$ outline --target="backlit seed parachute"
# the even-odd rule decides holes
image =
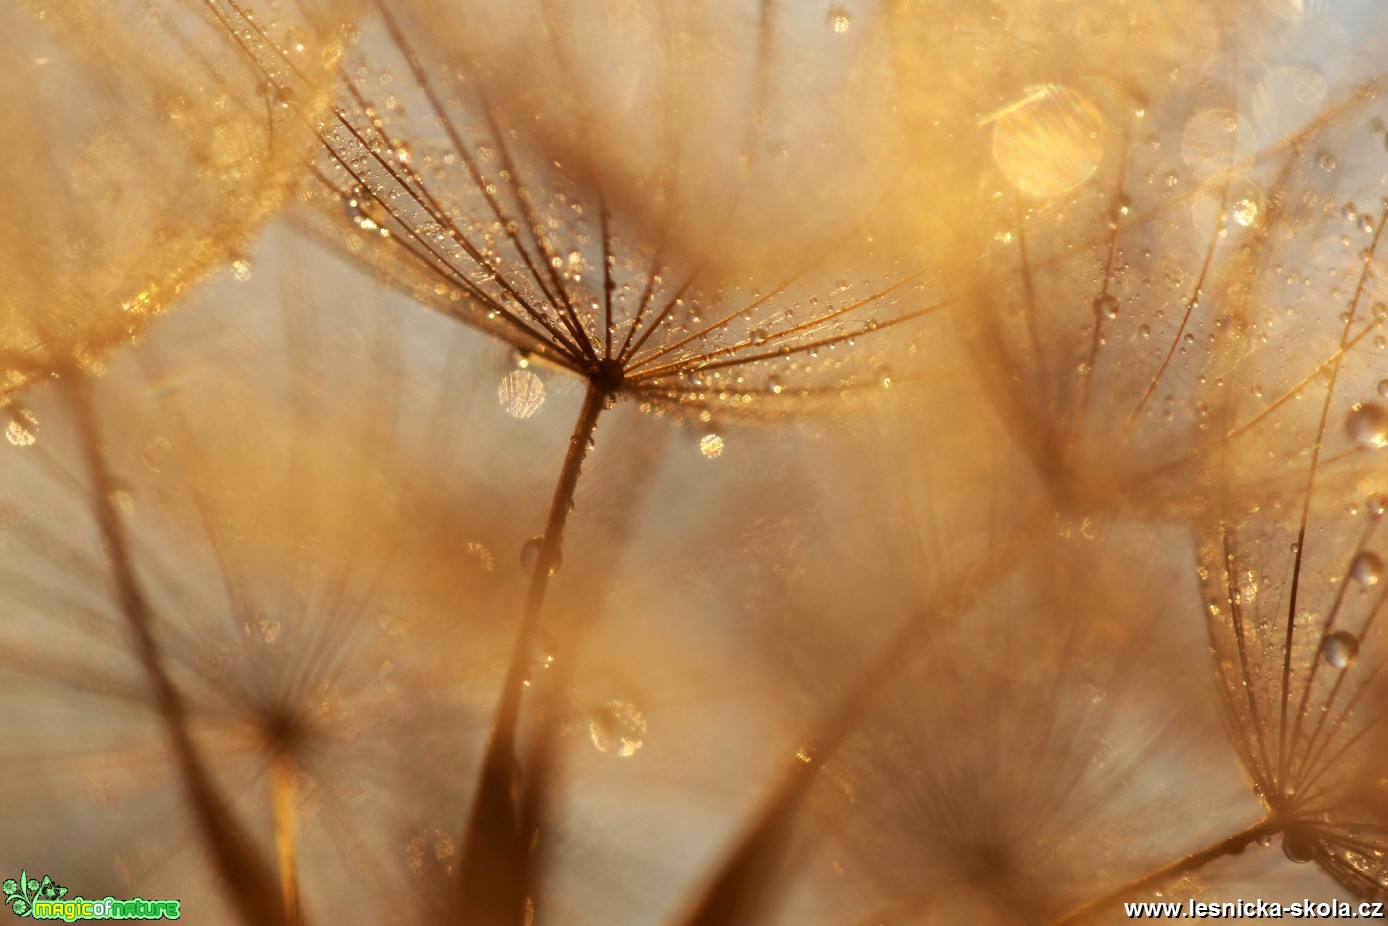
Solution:
[[[1033,204],[1074,192],[1112,164],[1114,156],[1106,97],[1123,94],[1129,101],[1125,108],[1139,107],[1150,97],[1185,93],[1206,75],[1204,70],[1247,1],[1213,4],[1177,0],[1163,4],[1078,0],[1061,10],[1044,0],[957,3],[934,0],[895,0],[884,7],[889,39],[884,53],[891,58],[899,117],[918,157],[910,168],[915,200],[903,205],[911,217],[912,235],[926,247],[935,247],[963,216],[971,217],[966,234],[996,232],[986,194],[994,185],[978,182],[995,171],[1008,190]]]
[[[470,22],[463,11],[437,25],[404,3],[381,3],[344,70],[348,82],[323,132],[314,226],[430,306],[588,379],[662,408],[687,405],[759,412],[770,398],[889,384],[896,370],[874,336],[934,310],[924,263],[905,264],[874,237],[872,211],[891,191],[891,160],[855,161],[858,170],[821,175],[816,182],[838,193],[836,208],[821,208],[824,198],[792,192],[784,163],[800,164],[796,150],[813,143],[804,127],[779,128],[773,144],[757,134],[771,97],[789,109],[798,72],[796,59],[782,60],[768,35],[782,26],[767,8],[717,60],[742,78],[713,85],[724,94],[703,106],[697,138],[711,138],[708,151],[690,150],[678,124],[619,122],[577,86],[524,86],[498,35],[522,20]],[[680,70],[692,33],[669,27],[664,43],[619,66],[639,102],[669,90],[676,115],[690,100]],[[597,53],[583,41],[607,42],[616,61],[628,48],[597,26],[565,30],[545,12],[538,14],[550,40],[532,40],[530,52],[544,58],[543,77],[574,64],[564,56]],[[667,155],[662,169],[649,168],[649,158],[622,172],[605,163],[603,152],[624,147],[630,137]],[[600,112],[593,125],[557,131],[552,124],[587,110]],[[777,259],[763,263],[721,239],[734,246],[753,241]],[[759,238],[749,232],[748,214],[757,216]],[[797,166],[795,191],[808,182]]]
[[[197,309],[170,318],[132,350],[113,357],[100,380],[70,372],[25,394],[47,426],[42,443],[4,456],[7,491],[0,502],[7,616],[0,637],[12,658],[0,670],[0,704],[11,723],[1,771],[13,851],[89,865],[133,896],[181,896],[208,923],[298,924],[298,910],[336,922],[426,921],[430,895],[414,856],[435,830],[456,831],[465,796],[456,774],[485,728],[497,640],[490,602],[499,580],[490,551],[495,483],[477,492],[435,476],[460,450],[460,425],[440,429],[430,411],[451,380],[437,377],[435,348],[452,334],[443,318],[418,317],[427,333],[413,338],[386,322],[363,349],[352,326],[382,322],[381,290],[358,276],[276,278],[271,251],[289,252],[294,269],[323,266],[280,236],[256,256],[256,275],[244,284],[228,274],[193,297]],[[214,859],[230,837],[270,885],[232,881]],[[200,825],[200,804],[219,804],[221,827]],[[79,378],[89,385],[81,406],[64,398]],[[468,404],[464,387],[447,395],[456,411]],[[195,773],[212,794],[189,799]],[[164,683],[173,691],[174,719],[160,699]],[[146,630],[153,644],[142,650],[134,626]]]
[[[1195,635],[1169,632],[1185,596],[1155,594],[1158,570],[1143,578],[1147,594],[1136,594],[1121,552],[1141,536],[1110,525],[1095,525],[1099,539],[1085,540],[1078,530],[1050,550],[995,576],[967,610],[936,625],[905,672],[864,717],[850,745],[824,763],[817,797],[833,822],[830,851],[849,865],[851,883],[866,884],[864,908],[883,922],[1042,923],[1193,848],[1190,814],[1199,803],[1204,825],[1220,819],[1238,828],[1237,775],[1220,754],[1217,726],[1198,718],[1208,708],[1206,690],[1174,684],[1173,674],[1196,665]],[[1175,767],[1200,776],[1206,787],[1197,795],[1170,774]],[[1168,808],[1177,800],[1187,807],[1176,826]]]
[[[1382,899],[1388,884],[1388,824],[1380,764],[1386,697],[1383,682],[1383,541],[1379,538],[1382,506],[1378,514],[1323,511],[1312,516],[1304,548],[1296,544],[1298,511],[1279,509],[1213,531],[1202,548],[1202,576],[1229,734],[1288,857],[1295,862],[1316,862],[1359,897]]]
[[[0,199],[6,218],[0,231],[0,390],[8,392],[69,363],[94,367],[102,353],[135,336],[202,274],[237,257],[250,235],[281,204],[300,177],[309,134],[303,119],[320,101],[326,78],[342,47],[327,14],[261,16],[294,53],[300,66],[296,77],[271,85],[217,16],[244,23],[257,6],[177,0],[132,5],[80,2],[8,5],[3,14],[0,78],[8,99],[0,123],[8,147],[0,169]]]
[[[1381,899],[1388,895],[1388,812],[1381,761],[1388,707],[1385,684],[1385,560],[1388,556],[1384,519],[1388,486],[1366,450],[1348,448],[1340,402],[1307,458],[1305,495],[1230,493],[1217,511],[1221,519],[1203,532],[1200,571],[1228,735],[1266,812],[1269,833],[1281,833],[1283,852],[1294,862],[1316,862],[1360,898]]]
[[[1046,922],[1188,850],[1199,829],[1238,824],[1255,803],[1247,797],[1211,713],[1209,689],[1180,682],[1203,668],[1202,628],[1176,619],[1197,606],[1197,591],[1178,543],[1138,522],[1057,517],[1044,484],[977,395],[941,387],[929,402],[895,404],[869,440],[883,474],[855,491],[852,479],[823,507],[832,538],[800,552],[784,601],[762,605],[771,661],[794,671],[782,686],[812,706],[808,731],[787,750],[781,776],[687,924],[798,922],[796,902],[849,908],[825,920],[854,923]],[[940,432],[964,436],[950,456],[932,452]],[[1204,784],[1198,795],[1172,777],[1178,767]],[[1187,812],[1169,814],[1176,800],[1202,807],[1196,827]]]
[[[1104,116],[1104,164],[1072,194],[1037,200],[1000,188],[995,196],[996,221],[986,265],[997,268],[973,290],[982,312],[967,333],[995,402],[1067,504],[1146,507],[1162,517],[1183,512],[1209,461],[1225,446],[1241,448],[1220,476],[1223,486],[1281,484],[1296,492],[1301,461],[1314,433],[1319,382],[1339,369],[1365,375],[1380,350],[1376,258],[1383,152],[1378,144],[1364,144],[1384,108],[1374,79],[1320,85],[1319,95],[1293,112],[1279,71],[1263,69],[1222,79],[1231,90],[1135,102],[1130,96],[1094,93]],[[1278,117],[1257,119],[1243,102],[1262,93]]]
[[[1381,760],[1388,692],[1384,689],[1383,564],[1388,555],[1382,524],[1388,489],[1381,456],[1388,443],[1388,413],[1384,406],[1385,322],[1383,269],[1384,173],[1382,103],[1372,95],[1376,85],[1362,84],[1357,95],[1365,104],[1278,158],[1284,216],[1249,254],[1258,261],[1224,288],[1241,314],[1197,393],[1210,411],[1210,432],[1224,441],[1207,456],[1210,507],[1200,542],[1201,576],[1230,737],[1289,859],[1316,862],[1360,897],[1384,897],[1388,844],[1388,805],[1384,804]]]
[[[955,316],[986,391],[1067,506],[1146,508],[1162,517],[1189,509],[1190,487],[1210,449],[1230,440],[1243,446],[1247,480],[1273,479],[1303,443],[1265,441],[1299,407],[1294,397],[1310,379],[1324,374],[1340,349],[1339,321],[1376,219],[1383,151],[1368,137],[1383,108],[1371,42],[1349,25],[1357,14],[1301,9],[1292,27],[1258,4],[1077,4],[1062,17],[1048,4],[975,4],[946,11],[919,2],[898,7],[903,39],[896,47],[911,130],[928,148],[951,123],[958,142],[975,152],[986,195],[971,231],[983,245],[981,270],[962,279],[973,311]],[[1347,349],[1372,355],[1376,333],[1356,328]],[[949,122],[940,99],[975,115],[972,128]],[[939,62],[946,36],[961,52],[958,71]],[[1076,57],[1055,54],[1079,41],[1094,53]],[[1359,317],[1366,324],[1376,297],[1365,297]],[[930,235],[928,211],[917,222]],[[1353,221],[1338,223],[1348,205]]]

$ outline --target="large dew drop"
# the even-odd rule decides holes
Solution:
[[[993,158],[1008,180],[1024,194],[1039,197],[1057,196],[1075,189],[1094,173],[1104,153],[1100,139],[1103,127],[1103,118],[1098,108],[1087,98],[1063,86],[1045,85],[1029,89],[1023,96],[991,117],[994,128]]]
[[[529,540],[523,545],[520,556],[521,565],[526,573],[533,575],[538,565],[544,541],[543,536],[537,536]],[[556,574],[562,562],[562,551],[555,549],[548,571],[550,575]]]
[[[1321,646],[1321,653],[1327,664],[1336,669],[1344,669],[1352,663],[1357,655],[1359,647],[1359,641],[1354,635],[1346,631],[1338,631],[1325,637]]]
[[[1388,411],[1376,403],[1354,405],[1346,420],[1347,432],[1353,440],[1362,446],[1374,448],[1382,448],[1388,445]]]
[[[1378,584],[1382,577],[1383,569],[1383,562],[1378,556],[1371,552],[1362,552],[1355,557],[1351,564],[1351,577],[1362,586],[1372,586]]]
[[[1286,830],[1283,835],[1282,844],[1283,851],[1286,857],[1293,862],[1301,864],[1313,861],[1316,855],[1317,843],[1314,833],[1302,827],[1294,826]]]

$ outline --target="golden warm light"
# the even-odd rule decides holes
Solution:
[[[1372,0],[849,2],[610,0],[23,0],[0,12],[6,155],[0,159],[0,718],[0,901],[22,919],[169,915],[208,926],[868,926],[1048,926],[1208,916],[1369,921],[1388,895],[1388,581],[1388,100],[1380,67],[1388,17]]]

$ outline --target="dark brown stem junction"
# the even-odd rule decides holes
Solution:
[[[483,759],[476,797],[464,834],[459,874],[458,923],[506,926],[524,923],[534,825],[530,808],[523,806],[522,772],[516,744],[522,697],[532,665],[540,618],[550,578],[559,566],[564,526],[573,504],[573,494],[599,417],[612,390],[606,381],[590,381],[565,457],[550,506],[547,523],[531,565],[531,578],[521,619]]]

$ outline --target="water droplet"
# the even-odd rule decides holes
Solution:
[[[518,419],[526,419],[536,414],[545,401],[546,391],[542,380],[535,374],[524,368],[507,373],[502,379],[498,389],[498,399],[506,414]]]
[[[1362,446],[1376,448],[1388,447],[1388,411],[1378,404],[1356,404],[1348,414],[1346,426],[1350,437]]]
[[[521,566],[527,574],[533,574],[538,565],[544,542],[544,538],[540,535],[529,540],[523,545],[520,556]],[[550,575],[554,575],[562,563],[562,550],[555,549],[548,571]]]
[[[1250,227],[1257,221],[1260,210],[1259,204],[1253,197],[1242,197],[1230,204],[1229,213],[1233,220],[1242,227]]]
[[[705,458],[710,459],[715,459],[721,456],[725,448],[725,444],[723,438],[716,434],[709,434],[700,439],[699,446],[700,451]]]
[[[756,345],[762,345],[768,342],[769,336],[765,328],[756,328],[751,332],[750,337],[751,342]]]
[[[1383,379],[1377,385],[1377,392],[1382,397],[1388,397],[1388,379]]]
[[[281,109],[287,109],[293,105],[296,101],[296,95],[294,90],[288,86],[280,86],[275,89],[274,94],[274,99],[277,106]]]
[[[784,392],[785,388],[784,384],[779,376],[773,375],[767,378],[766,385],[769,392],[779,395]]]
[[[1348,667],[1357,656],[1359,645],[1357,637],[1346,631],[1338,631],[1325,637],[1322,642],[1321,649],[1322,655],[1327,664],[1336,669],[1343,669]]]
[[[1355,557],[1351,565],[1351,576],[1360,584],[1366,586],[1376,585],[1382,579],[1383,565],[1382,560],[1372,552],[1363,552]]]
[[[648,724],[641,712],[633,703],[613,700],[591,713],[589,725],[590,737],[594,745],[600,752],[616,757],[631,757],[642,747]]]
[[[1110,318],[1117,318],[1119,313],[1119,304],[1117,298],[1111,295],[1106,293],[1099,296],[1094,300],[1093,307],[1096,316],[1104,316]]]
[[[829,10],[828,20],[829,24],[835,33],[840,34],[848,32],[851,27],[851,18],[848,12],[844,8],[836,7]]]
[[[1289,828],[1284,832],[1282,842],[1283,852],[1290,861],[1300,864],[1308,863],[1314,860],[1317,850],[1317,841],[1313,833],[1304,827],[1294,826]]]
[[[528,368],[531,362],[531,352],[520,348],[516,348],[511,351],[511,356],[512,360],[517,367],[521,369]]]
[[[1010,182],[1025,194],[1042,197],[1056,196],[1075,189],[1095,172],[1104,152],[1100,141],[1104,120],[1099,108],[1087,98],[1063,86],[1048,84],[1029,88],[1023,96],[1002,109],[984,123],[993,122],[993,159]]]

